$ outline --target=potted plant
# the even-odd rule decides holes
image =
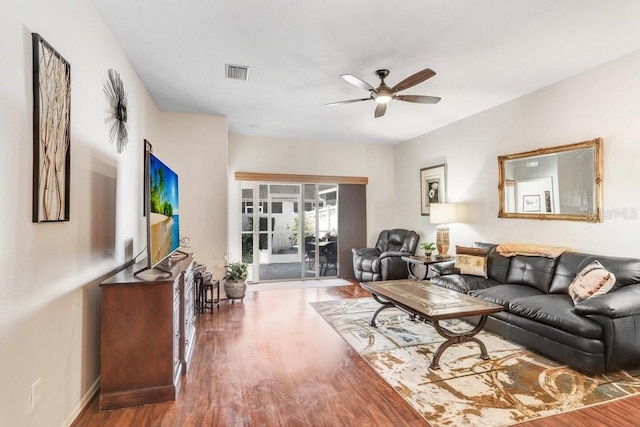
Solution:
[[[431,257],[432,253],[436,248],[436,247],[435,243],[431,242],[425,242],[420,245],[424,252],[425,256],[427,258]]]
[[[225,264],[224,289],[227,298],[231,300],[236,299],[240,299],[241,301],[244,299],[247,287],[246,280],[248,273],[248,265],[242,262],[231,262],[227,260]]]

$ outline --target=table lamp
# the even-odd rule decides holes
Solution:
[[[438,257],[444,258],[448,257],[449,242],[449,229],[448,224],[455,222],[457,222],[457,209],[456,204],[450,203],[434,203],[430,205],[430,224],[439,224],[436,228],[436,245],[438,253]]]

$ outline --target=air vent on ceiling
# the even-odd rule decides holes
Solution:
[[[249,68],[248,66],[228,64],[225,65],[226,71],[226,77],[230,79],[244,80],[248,80]]]

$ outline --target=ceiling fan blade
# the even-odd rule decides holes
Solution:
[[[378,104],[375,110],[374,117],[377,118],[383,116],[385,113],[387,108],[387,104],[385,103],[383,104]]]
[[[350,74],[344,74],[340,76],[342,78],[349,83],[355,86],[363,89],[369,91],[375,90],[375,88],[366,82],[357,77]]]
[[[324,105],[326,106],[332,106],[346,104],[358,102],[371,100],[373,98],[364,98],[360,99],[356,99],[341,101],[328,103]]]
[[[396,95],[395,99],[397,99],[402,101],[415,103],[432,104],[438,103],[442,99],[438,97],[427,96],[415,95]]]
[[[414,74],[403,80],[394,86],[391,90],[393,92],[398,92],[407,89],[420,83],[436,75],[434,71],[428,68]]]

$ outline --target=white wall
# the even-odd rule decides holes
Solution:
[[[228,130],[226,117],[218,116],[172,113],[162,112],[158,142],[151,141],[155,154],[179,175],[180,211],[180,234],[190,237],[192,247],[185,250],[195,253],[196,261],[207,265],[208,270],[213,272],[215,277],[221,277],[224,269],[223,257],[227,250],[227,212],[226,207]]]
[[[58,426],[70,422],[97,385],[99,370],[100,293],[98,284],[105,275],[121,266],[145,247],[145,227],[142,212],[142,142],[146,137],[169,164],[175,164],[183,176],[182,188],[200,188],[201,194],[185,194],[184,227],[194,241],[195,249],[209,259],[226,246],[225,196],[226,146],[226,119],[161,114],[90,0],[21,0],[5,6],[0,17],[0,94],[0,193],[4,202],[0,214],[0,270],[4,276],[0,284],[0,360],[2,367],[0,386],[0,426]],[[70,62],[72,77],[70,222],[36,224],[31,222],[32,152],[32,97],[31,32],[39,33]],[[129,147],[118,155],[108,139],[104,123],[106,102],[102,90],[109,67],[119,71],[129,96]],[[31,383],[42,377],[42,400],[34,410],[30,406]],[[201,215],[202,211],[213,211],[210,225]],[[197,179],[196,172],[211,167],[210,173]],[[209,242],[204,233],[216,232]],[[207,185],[213,186],[211,193],[206,193]]]
[[[237,260],[240,256],[240,242],[232,238],[240,231],[241,208],[239,183],[233,179],[234,172],[250,172],[319,175],[354,176],[368,177],[367,194],[367,224],[368,242],[374,244],[381,229],[391,226],[404,227],[404,221],[394,221],[394,202],[393,147],[376,145],[340,143],[323,141],[229,135],[229,166],[228,207],[229,227],[228,231],[230,255]]]
[[[447,162],[447,201],[463,203],[467,217],[465,221],[451,226],[451,244],[469,245],[477,240],[495,242],[514,241],[569,246],[581,251],[622,256],[638,256],[637,241],[640,236],[640,197],[637,190],[640,172],[636,164],[640,154],[640,52],[636,52],[518,99],[401,144],[395,146],[395,192],[397,199],[397,216],[407,212],[409,225],[420,231],[423,239],[435,240],[435,228],[419,212],[420,194],[418,172],[422,167]],[[604,223],[511,219],[498,219],[498,179],[497,156],[587,140],[597,137],[604,138]]]

